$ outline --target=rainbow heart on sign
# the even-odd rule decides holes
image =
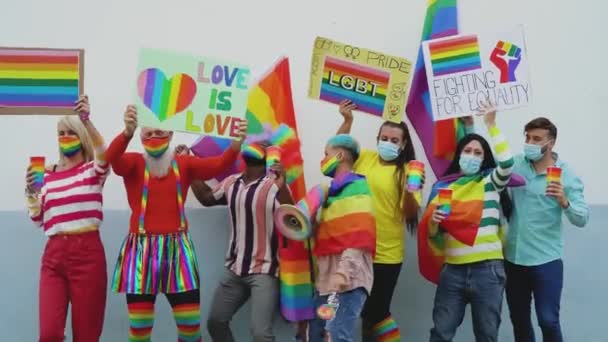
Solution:
[[[165,75],[161,70],[154,68],[149,68],[141,72],[138,78],[138,93],[143,102],[154,114],[160,122],[162,122],[174,116],[188,107],[192,102],[197,91],[196,83],[191,77],[183,73],[177,74],[168,80]]]

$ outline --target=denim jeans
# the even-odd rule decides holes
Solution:
[[[506,291],[511,320],[513,325],[515,342],[535,342],[535,337],[531,319],[531,302],[533,296],[539,326],[542,332],[544,342],[563,342],[559,316],[561,295],[563,283],[563,260],[556,260],[548,263],[536,266],[521,266],[506,262],[506,269],[508,277]]]
[[[465,312],[466,305],[470,303],[472,315],[475,338],[477,342],[493,342],[497,341],[499,327],[501,320],[502,303],[506,277],[502,260],[490,260],[475,263],[459,265],[451,264],[445,264],[441,272],[435,296],[433,315],[434,327],[430,330],[430,342],[447,342],[452,341],[457,329],[461,325]]]
[[[327,321],[316,318],[310,322],[309,335],[309,342],[320,342],[324,341],[323,336],[325,331],[329,332],[332,342],[354,342],[356,334],[356,324],[368,295],[364,288],[356,288],[356,289],[338,294],[339,306],[335,316],[333,320]],[[315,298],[315,306],[318,307],[326,303],[328,296],[321,296],[317,295]]]

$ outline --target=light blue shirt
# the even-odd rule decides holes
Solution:
[[[572,224],[580,228],[587,224],[589,216],[589,209],[584,198],[584,187],[580,178],[574,174],[573,170],[555,154],[556,161],[555,165],[562,169],[561,182],[570,205],[567,209],[563,209],[556,199],[545,195],[547,182],[545,173],[537,174],[532,165],[522,154],[515,157],[514,172],[525,178],[526,186],[512,188],[511,191],[514,208],[509,225],[505,247],[505,256],[508,261],[517,265],[530,266],[541,265],[562,258],[563,249],[562,222],[562,211]]]

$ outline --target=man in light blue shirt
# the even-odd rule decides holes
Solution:
[[[516,342],[534,342],[535,338],[531,320],[531,302],[533,297],[539,325],[545,342],[563,342],[559,317],[561,294],[563,283],[563,264],[561,259],[563,250],[562,221],[562,212],[572,224],[580,228],[586,225],[589,217],[589,210],[584,198],[582,181],[573,171],[553,150],[557,135],[557,127],[546,118],[537,118],[528,123],[525,127],[526,142],[524,146],[524,155],[515,156],[514,172],[525,178],[526,186],[512,189],[514,209],[510,222],[505,247],[505,265],[507,276],[506,294]],[[560,182],[547,182],[547,167],[558,167],[562,170]]]

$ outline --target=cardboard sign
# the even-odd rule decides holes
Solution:
[[[137,74],[137,87],[135,98],[141,126],[228,138],[236,138],[238,134],[238,123],[245,116],[249,89],[250,69],[242,65],[214,59],[151,49],[141,49]]]
[[[411,62],[402,58],[354,46],[333,41],[327,38],[317,37],[314,44],[310,76],[309,97],[337,104],[346,99],[353,101],[357,106],[358,110],[396,122],[401,122],[407,99],[407,91],[410,78]]]
[[[459,35],[423,42],[423,51],[430,96],[430,103],[435,121],[470,115],[478,111],[481,103],[489,101],[500,111],[529,105],[531,98],[531,89],[529,80],[528,63],[523,28],[519,27],[511,32],[495,35]]]
[[[74,49],[17,48],[0,47],[0,115],[33,114],[41,114],[60,115],[77,114],[73,110],[75,103],[83,92],[84,70],[84,50]]]

